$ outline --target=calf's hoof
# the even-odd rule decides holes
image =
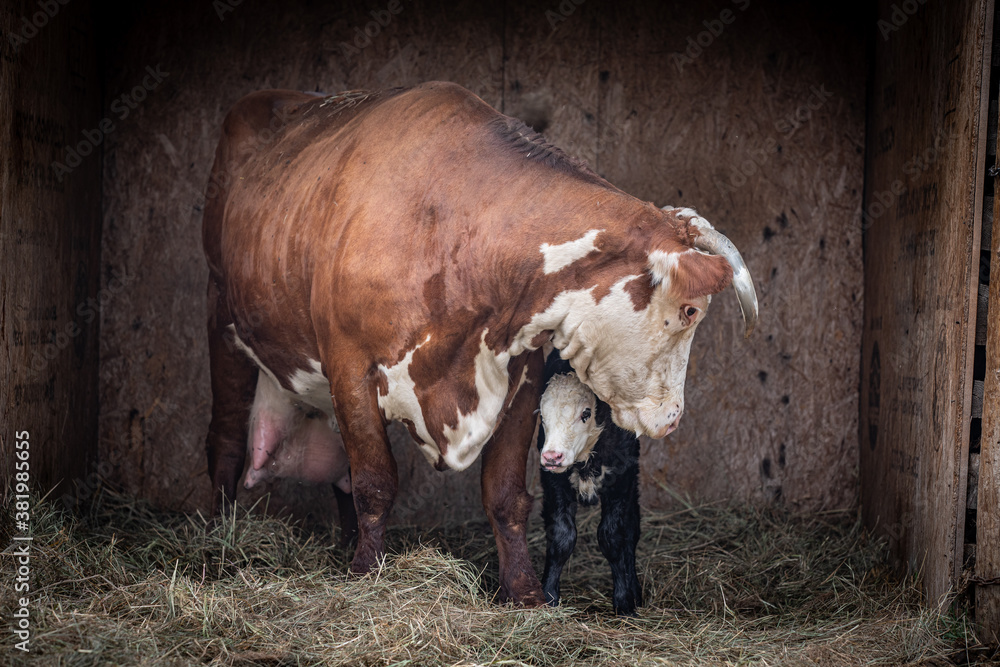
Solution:
[[[628,617],[637,617],[636,606],[634,605],[622,605],[620,606],[615,606],[614,610],[615,616]]]
[[[641,595],[637,596],[629,596],[620,601],[616,601],[613,603],[614,613],[619,616],[633,617],[637,616],[637,608],[642,606],[643,603]]]

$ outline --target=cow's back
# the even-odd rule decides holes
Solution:
[[[203,241],[210,268],[217,275],[222,269],[221,239],[226,210],[234,184],[243,179],[248,162],[267,158],[274,151],[285,155],[291,147],[288,140],[290,134],[298,134],[297,148],[301,150],[318,133],[331,131],[331,125],[344,125],[368,105],[385,97],[386,93],[373,94],[366,91],[351,91],[330,95],[289,90],[274,89],[250,93],[236,102],[225,117],[206,194],[206,202],[203,220]],[[329,116],[323,123],[309,123],[311,112],[332,102],[337,103],[339,112],[331,123]],[[390,95],[400,90],[387,91]]]
[[[315,99],[315,95],[289,90],[267,90],[252,93],[240,99],[230,110],[224,120],[207,189],[203,223],[203,242],[210,269],[215,273],[219,272],[221,256],[220,239],[222,222],[230,186],[234,180],[239,178],[240,172],[248,157],[260,148],[264,139],[274,140],[276,134],[269,126],[272,120],[308,101]],[[278,121],[274,125],[284,125]]]

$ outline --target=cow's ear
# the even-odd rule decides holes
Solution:
[[[733,273],[732,268],[726,259],[720,256],[707,254],[694,249],[689,249],[679,252],[667,252],[656,250],[649,253],[649,267],[655,284],[664,283],[671,297],[682,300],[693,299],[721,292],[731,284]]]

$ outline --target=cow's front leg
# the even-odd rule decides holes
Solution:
[[[355,574],[366,574],[373,568],[384,551],[385,526],[396,495],[398,484],[397,465],[391,451],[389,441],[377,403],[377,389],[373,380],[343,381],[332,387],[336,417],[339,424],[351,471],[351,487],[357,519],[357,545],[350,569]]]
[[[528,553],[526,537],[527,521],[533,498],[526,490],[525,479],[527,457],[534,431],[542,374],[542,353],[538,351],[531,354],[528,360],[528,382],[517,392],[510,407],[493,436],[484,448],[481,479],[483,503],[495,535],[498,550],[501,602],[511,601],[528,606],[540,606],[545,602],[540,583],[532,567]]]
[[[214,280],[210,278],[208,292],[209,321],[208,326],[212,404],[212,415],[206,442],[208,468],[213,490],[212,514],[216,516],[221,510],[231,507],[235,500],[238,481],[243,471],[247,452],[248,424],[257,382],[258,369],[242,351],[237,348],[228,309]]]

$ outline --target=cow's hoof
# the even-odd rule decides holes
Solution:
[[[534,608],[548,606],[546,599],[540,590],[536,592],[532,592],[520,599],[520,604],[526,608]]]
[[[363,576],[369,573],[373,568],[371,564],[359,563],[354,560],[351,564],[348,572],[352,575]]]
[[[361,541],[355,549],[355,553],[350,566],[350,573],[356,575],[365,575],[378,568],[379,561],[383,558],[382,554],[379,550],[366,545]]]
[[[520,591],[514,590],[509,592],[502,587],[500,592],[499,601],[502,603],[510,603],[527,608],[535,608],[547,605],[547,600],[539,585],[535,587],[525,586]]]

